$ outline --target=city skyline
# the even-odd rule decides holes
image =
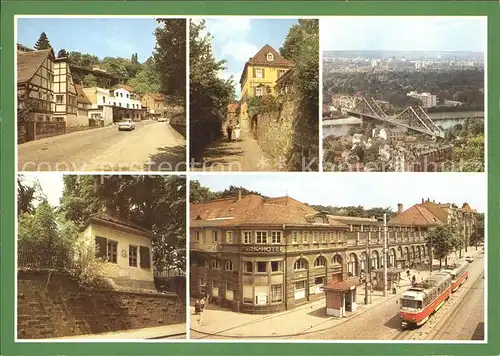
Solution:
[[[421,199],[428,199],[443,203],[454,203],[460,206],[466,202],[474,209],[482,213],[486,213],[487,201],[487,195],[486,188],[480,190],[476,187],[486,187],[486,177],[483,173],[457,173],[435,174],[405,173],[401,179],[401,173],[375,173],[369,177],[355,173],[343,173],[339,175],[323,174],[308,174],[307,181],[299,174],[281,174],[277,176],[263,174],[258,176],[226,175],[223,180],[219,175],[200,175],[192,174],[189,180],[198,180],[202,186],[208,187],[211,191],[222,191],[230,186],[241,186],[249,190],[257,191],[266,196],[275,197],[287,195],[297,200],[311,205],[338,206],[362,206],[366,208],[381,207],[390,207],[393,211],[397,211],[397,204],[402,203],[405,209],[415,204],[421,203]]]
[[[320,36],[321,48],[325,51],[335,50],[354,51],[368,50],[425,51],[464,51],[485,52],[487,44],[487,24],[486,17],[416,16],[339,16],[320,21],[320,32],[338,34],[333,36]]]

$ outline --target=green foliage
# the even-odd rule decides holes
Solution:
[[[39,38],[35,44],[34,47],[36,50],[40,50],[51,49],[52,47],[47,36],[45,32],[42,32]]]
[[[315,19],[300,19],[297,24],[291,27],[280,52],[286,58],[294,62],[294,66],[292,70],[292,95],[297,104],[293,141],[293,147],[288,160],[289,169],[301,171],[305,162],[313,171],[318,169],[319,152],[318,148],[319,124],[319,21]]]
[[[387,215],[387,221],[395,215],[395,214],[390,207],[383,208],[381,207],[377,207],[366,209],[362,206],[353,206],[339,207],[333,206],[313,205],[311,206],[317,210],[327,212],[328,214],[335,215],[355,217],[366,218],[371,218],[382,219],[385,212]]]
[[[269,95],[264,96],[258,96],[250,97],[247,101],[247,110],[249,117],[253,117],[258,114],[276,112],[280,112],[283,106],[285,99],[282,95],[275,96]]]
[[[228,188],[222,191],[213,192],[208,188],[201,185],[198,181],[195,180],[190,182],[190,203],[198,203],[216,199],[228,198],[233,197],[237,197],[241,191],[242,196],[249,195],[258,195],[264,197],[266,197],[257,191],[249,190],[241,186],[236,186],[232,185]]]
[[[190,129],[190,151],[192,156],[197,161],[201,161],[203,150],[206,146],[221,137],[222,123],[225,119],[228,104],[234,100],[234,88],[235,84],[232,78],[225,80],[220,78],[219,74],[224,68],[224,61],[218,61],[213,54],[211,43],[212,36],[206,32],[205,21],[190,21]]]
[[[77,66],[90,69],[95,65],[100,65],[100,61],[98,57],[90,54],[87,54],[81,53],[77,51],[71,51],[68,56],[68,59],[70,63],[76,66]]]
[[[456,230],[454,226],[450,224],[441,225],[432,230],[428,233],[426,237],[428,246],[432,246],[433,252],[433,257],[439,259],[441,264],[441,260],[446,258],[449,254],[459,249],[463,246],[463,238]]]
[[[84,76],[82,81],[82,85],[86,87],[95,87],[99,86],[99,81],[97,77],[91,74],[87,74],[89,75]]]
[[[430,70],[415,72],[390,71],[382,72],[339,72],[331,73],[327,64],[324,68],[323,86],[324,96],[329,97],[334,93],[340,93],[348,95],[353,95],[359,91],[365,96],[369,96],[381,100],[389,101],[393,105],[399,108],[418,102],[413,98],[405,96],[409,91],[428,92],[437,95],[439,101],[459,99],[464,102],[462,109],[473,108],[479,109],[484,107],[484,95],[481,90],[484,86],[484,71],[475,69],[458,69]]]
[[[167,97],[170,102],[184,106],[185,102],[186,88],[186,19],[158,19],[159,27],[155,30],[156,41],[157,41],[154,54],[156,69],[159,77],[160,91]]]
[[[467,138],[463,144],[459,147],[453,147],[453,155],[454,171],[471,172],[480,172],[484,171],[484,135],[479,135],[475,137]]]
[[[35,209],[34,208],[35,196],[36,190],[34,186],[30,186],[26,184],[24,184],[21,176],[18,176],[17,181],[17,212],[18,216],[27,213],[33,213]]]
[[[65,49],[61,49],[61,51],[60,49],[57,55],[57,58],[63,58],[68,57],[68,54],[66,50]]]
[[[154,57],[150,57],[142,66],[141,70],[138,72],[137,76],[129,80],[127,84],[133,87],[137,93],[143,93],[160,92],[160,83],[158,74],[155,63]]]
[[[74,222],[78,228],[82,229],[91,215],[106,210],[153,232],[152,250],[155,267],[160,269],[167,266],[174,266],[185,271],[185,235],[186,221],[185,217],[186,201],[185,195],[186,193],[185,178],[176,176],[91,176],[87,175],[77,176],[65,175],[64,180],[64,187],[60,209],[65,218]]]

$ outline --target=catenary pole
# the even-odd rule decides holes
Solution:
[[[387,295],[387,266],[388,262],[387,243],[387,219],[386,214],[385,212],[383,217],[384,221],[384,246],[383,250],[384,256],[384,297],[388,296]]]

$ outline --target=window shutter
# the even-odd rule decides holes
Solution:
[[[147,247],[140,246],[140,267],[143,268],[150,268],[150,249]]]
[[[96,255],[95,253],[96,258],[101,258],[106,256],[107,254],[107,239],[102,237],[97,236],[95,237],[96,249]]]
[[[257,68],[253,67],[253,78],[256,78],[256,69]]]
[[[265,68],[263,68],[261,69],[262,73],[262,78],[265,78]]]

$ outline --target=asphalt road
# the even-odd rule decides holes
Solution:
[[[185,139],[166,122],[147,121],[136,122],[136,129],[132,131],[118,131],[117,127],[113,125],[102,128],[83,131],[47,138],[18,145],[18,171],[185,171],[186,166],[185,161]]]

